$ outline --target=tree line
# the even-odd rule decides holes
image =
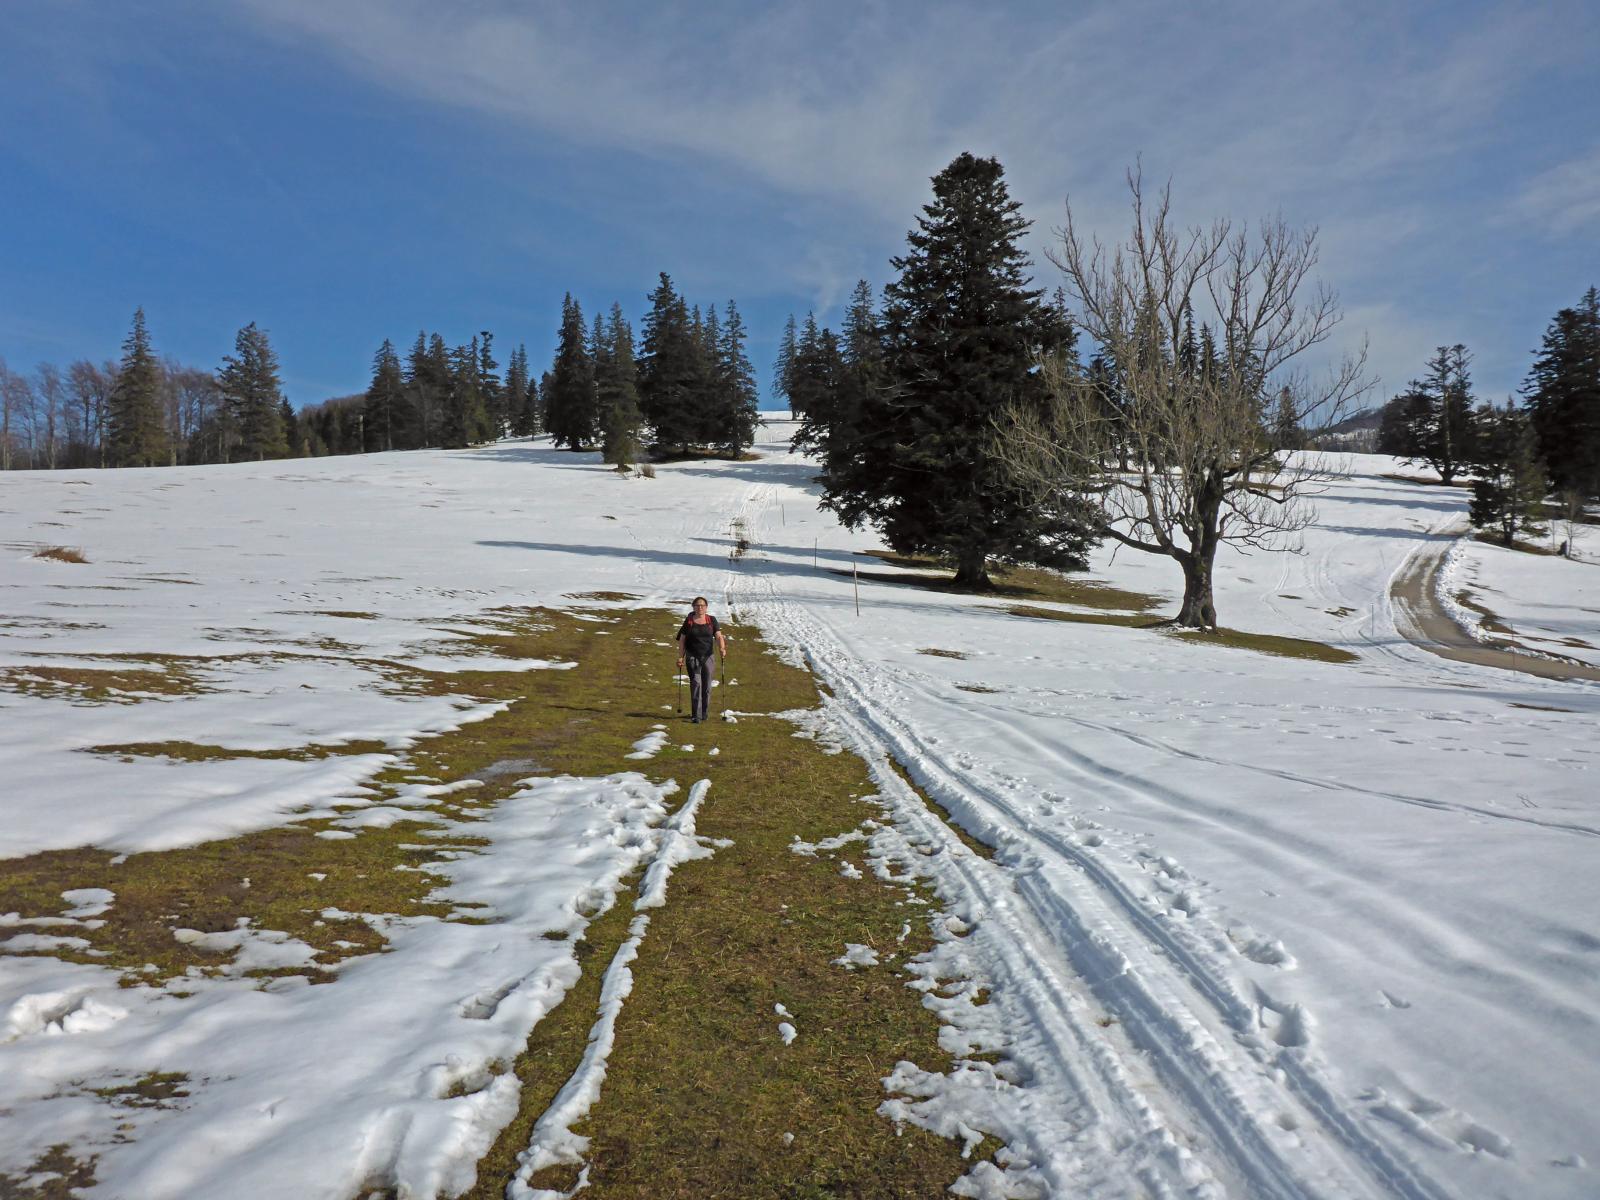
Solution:
[[[1553,492],[1560,512],[1573,521],[1587,500],[1600,495],[1600,292],[1591,286],[1575,306],[1561,309],[1549,323],[1521,391],[1523,404],[1481,402],[1474,394],[1470,372],[1471,354],[1464,345],[1439,346],[1422,374],[1383,406],[1376,450],[1433,468],[1447,486],[1463,476],[1472,476],[1471,518],[1475,525],[1497,531],[1508,546],[1518,532],[1537,532]]]
[[[729,300],[720,314],[716,307],[689,306],[666,273],[661,272],[636,346],[633,329],[616,303],[607,316],[586,324],[579,301],[566,296],[555,359],[541,386],[547,428],[555,446],[576,449],[599,447],[606,462],[624,468],[641,458],[647,445],[656,458],[708,453],[737,458],[753,441],[758,422],[758,391],[746,349],[747,332],[735,302]]]
[[[758,399],[743,320],[731,299],[721,311],[688,306],[664,272],[652,294],[639,347],[619,304],[587,326],[577,300],[566,296],[553,362],[538,380],[533,377],[525,344],[514,348],[502,374],[487,330],[454,347],[439,334],[420,331],[403,359],[389,339],[377,350],[367,391],[295,410],[283,393],[278,359],[265,332],[252,323],[238,332],[233,352],[214,373],[156,357],[143,309],[136,312],[120,361],[76,361],[64,372],[47,362],[28,375],[0,368],[0,469],[186,465],[424,448],[460,448],[511,436],[550,434],[556,447],[603,450],[606,461],[625,467],[645,457],[709,453],[738,457],[755,439]]]

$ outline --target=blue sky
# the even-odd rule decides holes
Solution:
[[[0,10],[0,355],[12,369],[116,355],[135,306],[144,305],[158,351],[213,368],[249,320],[271,332],[295,404],[364,389],[373,352],[386,336],[404,348],[422,327],[456,342],[492,329],[501,362],[519,340],[545,365],[567,289],[592,313],[618,300],[636,324],[661,269],[695,302],[739,301],[764,388],[784,316],[812,309],[829,323],[857,277],[881,286],[936,172],[961,150],[999,157],[1034,229],[1040,283],[1055,283],[1041,253],[1069,195],[1080,226],[1117,239],[1127,223],[1123,171],[1138,158],[1147,178],[1171,179],[1176,213],[1188,222],[1281,216],[1321,230],[1321,278],[1340,293],[1346,316],[1332,349],[1368,348],[1381,399],[1419,372],[1435,344],[1466,343],[1480,396],[1498,399],[1518,387],[1548,319],[1600,280],[1600,3],[1227,3],[681,3],[552,5],[516,0],[5,0]]]

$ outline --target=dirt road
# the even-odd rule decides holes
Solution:
[[[1437,600],[1436,581],[1450,546],[1467,528],[1460,522],[1437,532],[1405,562],[1390,584],[1396,625],[1402,635],[1420,647],[1448,659],[1519,672],[1552,679],[1600,681],[1600,669],[1574,661],[1533,654],[1505,644],[1480,642],[1472,638],[1442,609]]]

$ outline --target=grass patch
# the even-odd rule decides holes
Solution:
[[[970,656],[964,652],[928,647],[919,649],[917,653],[924,655],[961,660],[966,660]]]
[[[1106,625],[1139,628],[1156,628],[1163,624],[1163,620],[1132,613],[1083,612],[1024,605],[1009,605],[1000,610],[1012,615],[1025,618],[1060,621],[1085,624]]]
[[[50,954],[120,968],[129,984],[227,971],[232,957],[176,941],[173,929],[226,932],[246,917],[253,929],[282,931],[314,948],[316,964],[292,972],[337,987],[333,963],[386,946],[376,922],[321,917],[326,909],[479,922],[484,914],[431,900],[439,850],[471,850],[473,839],[453,833],[448,844],[426,835],[442,819],[465,821],[513,792],[520,778],[543,772],[593,776],[634,768],[657,780],[714,781],[697,823],[701,834],[734,841],[710,859],[683,864],[673,875],[668,906],[654,913],[621,1019],[601,1101],[581,1131],[591,1137],[590,1190],[597,1196],[937,1196],[966,1169],[957,1144],[914,1129],[897,1130],[875,1112],[884,1097],[881,1079],[903,1057],[935,1070],[950,1065],[937,1043],[937,1021],[906,983],[898,964],[933,944],[924,906],[908,907],[906,889],[874,878],[857,843],[810,858],[789,850],[795,837],[814,842],[881,816],[864,763],[801,735],[780,713],[816,706],[818,689],[808,674],[765,651],[749,628],[725,625],[735,651],[720,701],[754,717],[694,727],[674,721],[671,640],[682,614],[657,610],[612,611],[603,623],[570,612],[501,610],[474,619],[475,631],[454,650],[520,658],[577,659],[571,671],[433,673],[392,665],[386,687],[515,702],[495,717],[425,741],[374,781],[379,791],[415,778],[482,781],[387,829],[365,828],[342,840],[318,838],[336,823],[318,819],[178,850],[121,856],[86,847],[0,861],[0,911],[45,918],[65,913],[64,890],[104,886],[116,895],[100,926],[25,926],[84,938],[90,946]],[[599,982],[634,914],[626,895],[573,942],[583,972],[579,984],[541,1024],[511,1069],[522,1079],[522,1112],[480,1165],[476,1197],[500,1197],[531,1126],[580,1061],[596,1011]],[[196,761],[236,753],[194,742],[98,746],[99,752],[162,755]],[[624,760],[634,740],[659,720],[669,722],[671,741],[654,760]],[[881,965],[850,972],[833,965],[848,940],[876,947]],[[786,1048],[778,1036],[774,1003],[790,1008],[801,1036]],[[131,1096],[181,1086],[151,1078],[107,1090]],[[267,752],[286,756],[367,750],[347,745]],[[843,877],[841,858],[863,867],[865,879]]]
[[[73,1158],[70,1145],[64,1143],[52,1146],[39,1155],[19,1176],[0,1172],[0,1196],[8,1200],[79,1200],[80,1190],[94,1187],[97,1157],[92,1156],[85,1160]]]
[[[565,593],[563,598],[584,601],[623,602],[636,600],[640,598],[635,594],[617,591],[594,591],[590,592]]]
[[[1045,569],[1023,566],[1002,566],[989,571],[993,586],[987,590],[955,586],[952,564],[933,557],[905,555],[884,551],[867,551],[863,554],[911,571],[937,571],[950,573],[932,577],[862,571],[859,576],[873,580],[962,594],[993,595],[1070,604],[1095,609],[1147,612],[1160,606],[1164,601],[1154,596],[1116,587],[1101,580],[1066,575]],[[850,571],[834,570],[835,574],[850,575]]]
[[[89,561],[80,548],[76,548],[61,546],[55,546],[37,549],[31,557],[53,561],[78,564],[85,564]]]
[[[1319,642],[1283,636],[1252,633],[1223,628],[1202,631],[1170,627],[1169,634],[1173,639],[1189,643],[1237,647],[1274,656],[1341,664],[1359,661],[1359,656],[1353,652]]]
[[[1474,535],[1474,541],[1502,549],[1510,549],[1518,552],[1547,557],[1559,557],[1557,550],[1544,543],[1536,543],[1520,538],[1514,538],[1512,544],[1508,547],[1502,535],[1479,529]]]
[[[387,753],[388,747],[379,741],[359,741],[331,745],[313,744],[296,747],[264,750],[238,749],[181,741],[110,744],[85,747],[82,752],[123,758],[130,761],[136,758],[164,758],[169,760],[189,762],[252,759],[309,762],[347,755]]]
[[[1335,663],[1358,662],[1359,656],[1352,652],[1320,642],[1277,635],[1251,633],[1223,628],[1205,631],[1179,628],[1168,621],[1132,614],[1075,612],[1012,604],[1002,610],[1015,616],[1086,624],[1119,626],[1141,629],[1158,629],[1181,641],[1240,648],[1276,656]]]
[[[188,1074],[181,1072],[153,1072],[128,1083],[89,1089],[92,1093],[119,1107],[132,1108],[179,1108],[178,1101],[191,1095],[184,1086],[189,1082]]]
[[[959,683],[955,685],[958,689],[972,693],[987,694],[1000,694],[1000,689],[978,684]]]
[[[0,668],[0,690],[42,698],[67,700],[76,703],[132,703],[166,697],[197,694],[205,690],[192,672],[190,663],[176,659],[165,660],[151,656],[146,666],[132,661],[125,667],[103,667],[17,666]],[[119,660],[131,657],[118,655],[96,661]]]

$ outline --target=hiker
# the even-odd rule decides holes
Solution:
[[[713,677],[712,664],[713,649],[719,650],[722,658],[727,658],[727,644],[716,619],[708,613],[708,601],[703,596],[694,598],[692,612],[685,620],[677,635],[679,651],[678,666],[683,669],[687,658],[690,689],[692,722],[706,720]]]

